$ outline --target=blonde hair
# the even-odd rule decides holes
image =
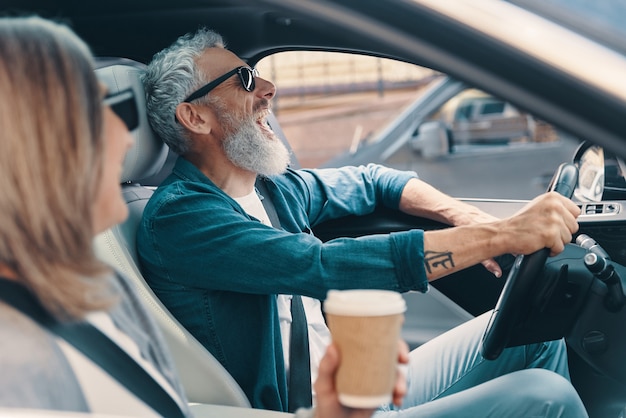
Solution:
[[[112,299],[102,275],[108,271],[95,257],[92,246],[93,236],[92,206],[98,191],[98,178],[102,170],[103,139],[102,134],[103,114],[99,84],[95,75],[90,50],[68,27],[36,17],[0,18],[0,261],[15,272],[22,283],[29,287],[47,309],[58,317],[68,319],[80,318],[89,311],[109,306]]]

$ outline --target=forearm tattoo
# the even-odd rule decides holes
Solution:
[[[441,267],[445,269],[450,269],[456,267],[453,258],[453,253],[448,251],[444,252],[426,251],[424,254],[424,262],[426,269],[429,274],[432,274],[434,269]]]

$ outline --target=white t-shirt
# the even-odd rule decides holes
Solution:
[[[307,320],[309,341],[311,368],[311,373],[312,385],[317,377],[319,364],[331,340],[330,333],[322,314],[321,304],[319,300],[304,296],[302,296],[302,300]],[[288,372],[289,369],[289,347],[292,317],[290,308],[292,295],[278,295],[277,299],[278,311],[285,367]],[[255,189],[251,193],[242,197],[233,199],[245,210],[247,214],[258,219],[265,225],[272,226],[268,215],[257,193]]]

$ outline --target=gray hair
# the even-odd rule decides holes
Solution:
[[[172,150],[178,154],[183,154],[190,149],[190,140],[187,132],[183,126],[176,122],[175,117],[176,108],[192,91],[208,81],[205,73],[197,67],[195,60],[207,49],[215,47],[226,48],[223,39],[218,33],[202,27],[194,34],[190,33],[180,37],[169,47],[155,54],[142,78],[146,94],[146,102],[148,118],[153,129]],[[200,99],[210,104],[212,99],[204,97]]]

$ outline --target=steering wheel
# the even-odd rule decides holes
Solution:
[[[497,359],[510,340],[511,333],[529,308],[528,303],[531,290],[537,281],[541,279],[540,273],[551,251],[547,247],[526,256],[522,255],[517,257],[510,271],[499,299],[493,311],[482,340],[481,353],[484,358],[490,360]],[[573,163],[563,163],[558,168],[547,191],[555,191],[570,199],[578,181],[578,169]]]

